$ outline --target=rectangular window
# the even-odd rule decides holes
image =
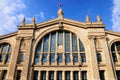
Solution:
[[[73,76],[74,80],[79,80],[78,75],[78,71],[74,71],[73,74]]]
[[[62,53],[58,53],[57,56],[57,62],[62,62]]]
[[[102,61],[102,57],[100,53],[97,53],[97,59],[98,63]]]
[[[78,53],[73,53],[73,62],[78,62]]]
[[[41,71],[41,80],[46,80],[46,71]]]
[[[87,80],[87,71],[82,71],[82,80]]]
[[[47,53],[43,53],[42,56],[42,62],[47,62],[47,56],[48,54]]]
[[[55,62],[55,53],[50,53],[50,62]]]
[[[85,53],[80,53],[81,57],[81,62],[86,62],[86,57]]]
[[[54,71],[49,71],[49,80],[54,80]]]
[[[40,55],[41,54],[37,53],[35,55],[35,63],[38,63],[40,60]]]
[[[118,80],[120,80],[120,71],[116,71],[117,79]]]
[[[51,33],[51,46],[49,47],[51,47],[50,51],[53,52],[55,52],[56,46],[56,32],[52,32],[54,33]]]
[[[66,52],[70,52],[70,33],[69,32],[65,32],[65,50]]]
[[[34,75],[33,80],[38,80],[38,71],[34,71]]]
[[[70,53],[65,53],[65,62],[70,62]]]
[[[2,80],[6,80],[7,70],[5,70],[3,71]]]
[[[65,74],[65,80],[70,80],[70,71],[66,71]]]
[[[104,71],[102,69],[100,72],[99,70],[100,78],[101,80],[105,80],[105,78]]]
[[[78,51],[77,46],[77,38],[74,33],[73,35],[72,33],[72,52],[77,52]]]
[[[62,71],[57,71],[57,80],[62,80]]]
[[[16,80],[20,80],[21,78],[21,70],[18,70],[17,72],[17,76]]]

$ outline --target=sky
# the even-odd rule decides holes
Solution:
[[[51,20],[55,18],[57,18],[57,12],[59,8],[58,4],[58,0],[4,0],[0,0],[0,35],[8,34],[9,33],[16,32],[17,30],[17,26],[20,25],[22,18],[25,17],[26,19],[26,23],[31,23],[31,18],[34,17],[35,17],[37,22],[35,23],[45,22],[43,21]],[[105,29],[117,32],[120,32],[120,24],[119,26],[120,20],[120,0],[59,0],[62,4],[62,6],[64,13],[64,17],[69,19],[76,20],[81,22],[85,22],[85,19],[87,15],[90,16],[91,22],[93,22],[97,21],[96,18],[96,17],[98,14],[101,18],[104,24],[106,24]]]

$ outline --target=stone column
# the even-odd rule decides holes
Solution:
[[[30,67],[30,62],[31,56],[30,58],[31,54],[31,47],[33,38],[30,36],[31,37],[26,37],[25,39],[27,43],[26,45],[26,49],[24,63],[22,73],[21,80],[28,80],[28,76],[31,65]]]
[[[97,60],[96,50],[95,43],[95,37],[90,35],[89,37],[88,35],[89,41],[89,57],[90,55],[89,59],[90,61],[89,66],[89,70],[91,74],[91,80],[100,80],[99,73],[98,65]]]
[[[73,77],[73,71],[70,71],[70,77],[71,79],[69,80],[74,80]]]
[[[54,80],[57,80],[57,71],[54,71]]]
[[[46,71],[46,80],[49,80],[49,71]]]
[[[113,66],[111,60],[112,62],[110,55],[111,57],[109,49],[106,38],[104,37],[103,36],[102,42],[103,46],[102,44],[103,51],[105,58],[105,64],[106,62],[105,66],[106,65],[105,78],[107,80],[118,80],[116,79],[115,79],[115,75]]]
[[[15,46],[13,50],[14,50],[12,54],[11,59],[12,59],[10,63],[7,76],[6,80],[15,80],[15,78],[16,66],[18,57],[20,45],[22,37],[16,37],[16,42]]]
[[[62,80],[65,80],[65,71],[62,71]]]
[[[38,71],[38,80],[40,80],[41,73],[42,72]]]

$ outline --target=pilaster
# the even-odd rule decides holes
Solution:
[[[114,78],[116,77],[115,76],[113,66],[111,60],[110,54],[108,46],[107,41],[105,37],[104,36],[102,40],[103,44],[102,42],[103,46],[101,47],[103,47],[103,51],[106,61],[105,59],[106,65],[106,70],[105,72],[106,76],[105,74],[106,80],[118,80]]]
[[[30,66],[29,67],[30,62],[31,48],[33,37],[29,36],[31,37],[26,37],[26,43],[27,41],[26,47],[25,58],[22,72],[21,80],[28,80],[28,77]]]
[[[12,59],[10,64],[9,67],[7,76],[6,80],[15,80],[15,74],[16,70],[15,72],[16,68],[17,60],[19,52],[20,45],[22,37],[16,37],[16,42],[13,53],[11,59]]]
[[[90,64],[89,62],[90,67],[89,67],[91,74],[91,80],[100,80],[99,73],[98,65],[97,60],[96,50],[95,43],[95,37],[90,35],[91,36],[88,36],[89,40],[89,44],[90,54],[89,52],[90,59],[89,57],[90,60]]]

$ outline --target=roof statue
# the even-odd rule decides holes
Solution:
[[[24,26],[25,24],[25,16],[22,20],[21,25]]]
[[[34,16],[32,19],[32,24],[35,24],[36,21]]]
[[[98,22],[102,22],[102,18],[101,20],[100,16],[97,16],[97,20]]]
[[[86,16],[86,22],[89,23],[90,21],[90,17],[88,16]]]
[[[64,15],[64,13],[61,7],[58,11],[58,18],[63,19]]]

